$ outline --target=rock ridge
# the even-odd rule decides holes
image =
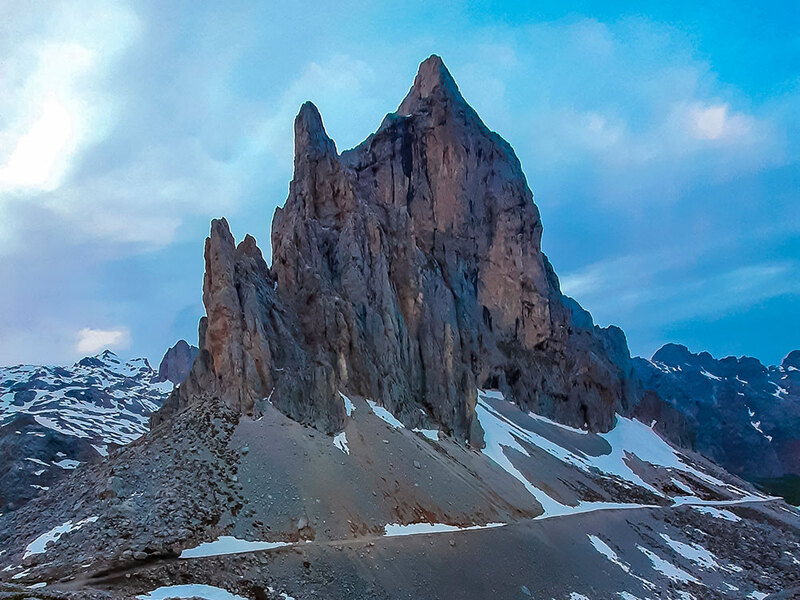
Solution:
[[[440,57],[433,55],[421,64],[413,85],[396,112],[388,114],[377,131],[358,146],[339,155],[315,105],[306,101],[295,120],[294,174],[285,205],[275,211],[271,235],[273,263],[268,267],[251,235],[236,246],[225,219],[213,220],[205,251],[206,271],[203,296],[207,314],[200,324],[200,352],[187,379],[152,420],[153,427],[194,402],[217,400],[242,413],[256,414],[267,400],[292,418],[332,433],[344,427],[345,408],[339,392],[373,398],[411,427],[436,427],[478,446],[484,437],[474,413],[478,387],[497,388],[525,408],[574,426],[605,432],[613,426],[615,412],[628,413],[640,397],[624,335],[618,328],[600,329],[577,303],[561,294],[557,276],[541,249],[542,223],[520,164],[510,144],[488,129],[464,98]]]
[[[717,359],[707,352],[693,353],[686,346],[672,343],[663,346],[648,360],[636,357],[634,364],[637,375],[646,387],[655,391],[663,400],[663,405],[682,415],[692,440],[691,447],[732,472],[760,485],[769,492],[785,495],[784,484],[792,483],[794,498],[800,498],[800,380],[800,352],[795,350],[787,355],[780,365],[765,366],[757,358],[729,356]],[[665,432],[672,441],[682,441]]]

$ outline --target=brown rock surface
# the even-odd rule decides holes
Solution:
[[[154,426],[171,413],[201,398],[215,398],[241,412],[256,413],[264,397],[294,419],[334,432],[344,425],[344,405],[337,391],[373,398],[411,427],[438,424],[458,437],[480,445],[483,436],[475,416],[476,387],[498,388],[524,407],[571,425],[606,431],[612,427],[614,412],[629,412],[639,391],[629,382],[630,359],[622,332],[600,329],[573,314],[583,310],[560,293],[558,280],[540,246],[542,224],[519,162],[509,144],[487,128],[464,99],[438,55],[423,61],[413,86],[396,113],[387,115],[377,132],[354,149],[338,154],[313,103],[304,103],[295,122],[294,176],[285,206],[276,210],[272,226],[273,264],[269,269],[250,235],[237,248],[224,219],[213,222],[206,248],[204,294],[207,316],[200,328],[200,353],[191,374],[153,421]]]

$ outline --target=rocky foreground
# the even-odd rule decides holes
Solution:
[[[557,278],[540,248],[541,222],[514,151],[471,110],[438,56],[426,59],[402,105],[360,146],[339,155],[314,105],[304,104],[295,122],[295,175],[285,207],[276,212],[272,232],[274,264],[267,266],[253,236],[236,245],[225,220],[214,220],[205,249],[204,316],[199,327],[199,352],[187,378],[151,418],[151,431],[98,464],[82,465],[46,493],[0,519],[0,577],[8,597],[158,599],[174,597],[237,600],[448,598],[669,599],[793,597],[800,584],[800,512],[694,453],[674,449],[658,433],[681,427],[681,414],[638,382],[622,331],[595,327],[588,313],[560,292]]]
[[[145,598],[159,588],[191,584],[221,588],[244,598],[412,598],[581,598],[743,598],[754,592],[770,594],[800,586],[800,513],[780,500],[766,497],[697,456],[677,453],[645,424],[622,418],[608,434],[581,432],[526,413],[496,392],[479,392],[478,419],[486,434],[486,447],[478,452],[437,431],[408,429],[382,408],[361,398],[347,398],[350,413],[342,433],[332,437],[299,424],[271,407],[258,419],[237,417],[221,407],[190,409],[177,417],[170,431],[160,430],[114,453],[107,463],[82,468],[52,492],[2,520],[3,579],[41,597]]]

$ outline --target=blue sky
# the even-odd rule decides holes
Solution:
[[[401,102],[420,62],[433,52],[442,55],[467,99],[490,126],[513,143],[545,222],[543,245],[568,293],[576,297],[602,325],[617,323],[626,331],[633,354],[648,356],[668,340],[717,355],[748,354],[773,364],[800,344],[800,10],[797,3],[676,2],[568,3],[305,2],[286,7],[269,3],[227,2],[224,9],[197,2],[6,2],[0,4],[0,276],[0,363],[67,362],[108,345],[123,355],[145,355],[155,361],[180,336],[194,342],[201,314],[202,248],[210,218],[227,215],[237,238],[252,232],[268,257],[270,217],[286,196],[291,173],[293,118],[303,100],[314,100],[340,150],[359,143]]]

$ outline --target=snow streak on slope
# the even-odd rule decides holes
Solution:
[[[371,400],[367,399],[367,401],[374,414],[383,420],[391,427],[396,429],[400,429],[404,428],[403,423],[398,420],[390,411]]]
[[[506,523],[489,523],[485,525],[476,525],[464,527],[440,523],[414,523],[405,525],[397,524],[389,524],[385,525],[385,535],[390,537],[395,536],[401,536],[425,534],[444,533],[496,528],[504,526]]]
[[[203,543],[193,548],[183,550],[179,557],[185,559],[244,553],[272,549],[291,545],[285,542],[268,542],[243,540],[232,536],[220,536],[217,540]]]
[[[700,584],[700,581],[692,575],[668,561],[664,559],[649,549],[639,545],[638,548],[651,562],[654,569],[669,579],[675,582],[690,583]]]
[[[529,457],[526,445],[535,446],[561,461],[590,474],[597,474],[643,488],[661,497],[669,497],[652,482],[646,481],[630,467],[631,460],[637,459],[658,468],[683,472],[709,484],[730,490],[732,486],[686,463],[678,453],[649,427],[638,421],[617,416],[615,428],[604,434],[592,434],[555,423],[536,415],[523,413],[517,409],[513,419],[507,415],[514,410],[500,392],[479,390],[476,410],[485,435],[486,446],[482,452],[523,484],[542,506],[546,517],[611,508],[629,507],[638,505],[597,502],[580,502],[575,506],[569,506],[557,501],[525,477],[512,461],[513,451]],[[571,436],[593,436],[606,442],[607,452],[595,454],[584,453],[576,447],[566,448],[556,434],[559,429]],[[691,503],[699,497],[680,497],[680,503]],[[526,421],[531,427],[536,424],[541,433],[525,426]],[[681,489],[687,490],[685,483]]]

